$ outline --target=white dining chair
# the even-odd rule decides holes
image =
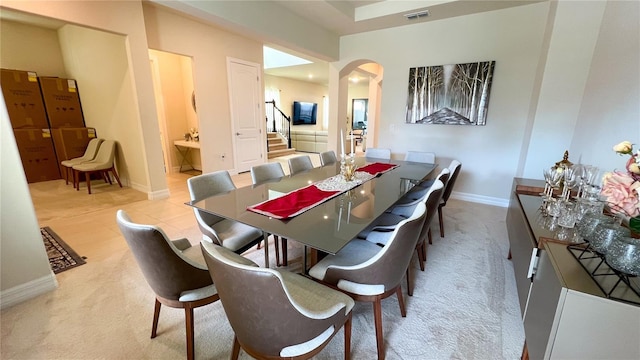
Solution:
[[[409,151],[406,152],[404,160],[407,161],[412,162],[416,162],[434,164],[435,162],[436,156],[434,152]]]
[[[367,148],[365,152],[365,157],[368,158],[373,158],[389,160],[391,159],[391,150],[386,148]]]

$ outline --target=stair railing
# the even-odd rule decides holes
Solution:
[[[288,148],[291,148],[291,131],[290,133],[291,122],[290,117],[286,115],[283,111],[276,106],[275,99],[270,101],[265,101],[266,105],[265,109],[267,114],[271,115],[271,119],[269,119],[269,116],[266,116],[267,126],[267,132],[277,132],[286,140]]]

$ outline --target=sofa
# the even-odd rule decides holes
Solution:
[[[327,150],[328,131],[324,130],[303,130],[291,129],[291,133],[292,147],[296,149],[297,151],[319,153]]]

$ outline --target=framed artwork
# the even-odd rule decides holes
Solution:
[[[495,61],[469,63],[419,67],[409,68],[408,95],[406,110],[406,123],[419,124],[481,125],[485,126]]]

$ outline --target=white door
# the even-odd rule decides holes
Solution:
[[[227,58],[231,117],[232,123],[235,169],[239,172],[249,171],[251,167],[263,163],[263,153],[266,146],[266,141],[263,137],[262,128],[265,122],[264,116],[260,76],[260,65],[236,59]]]

